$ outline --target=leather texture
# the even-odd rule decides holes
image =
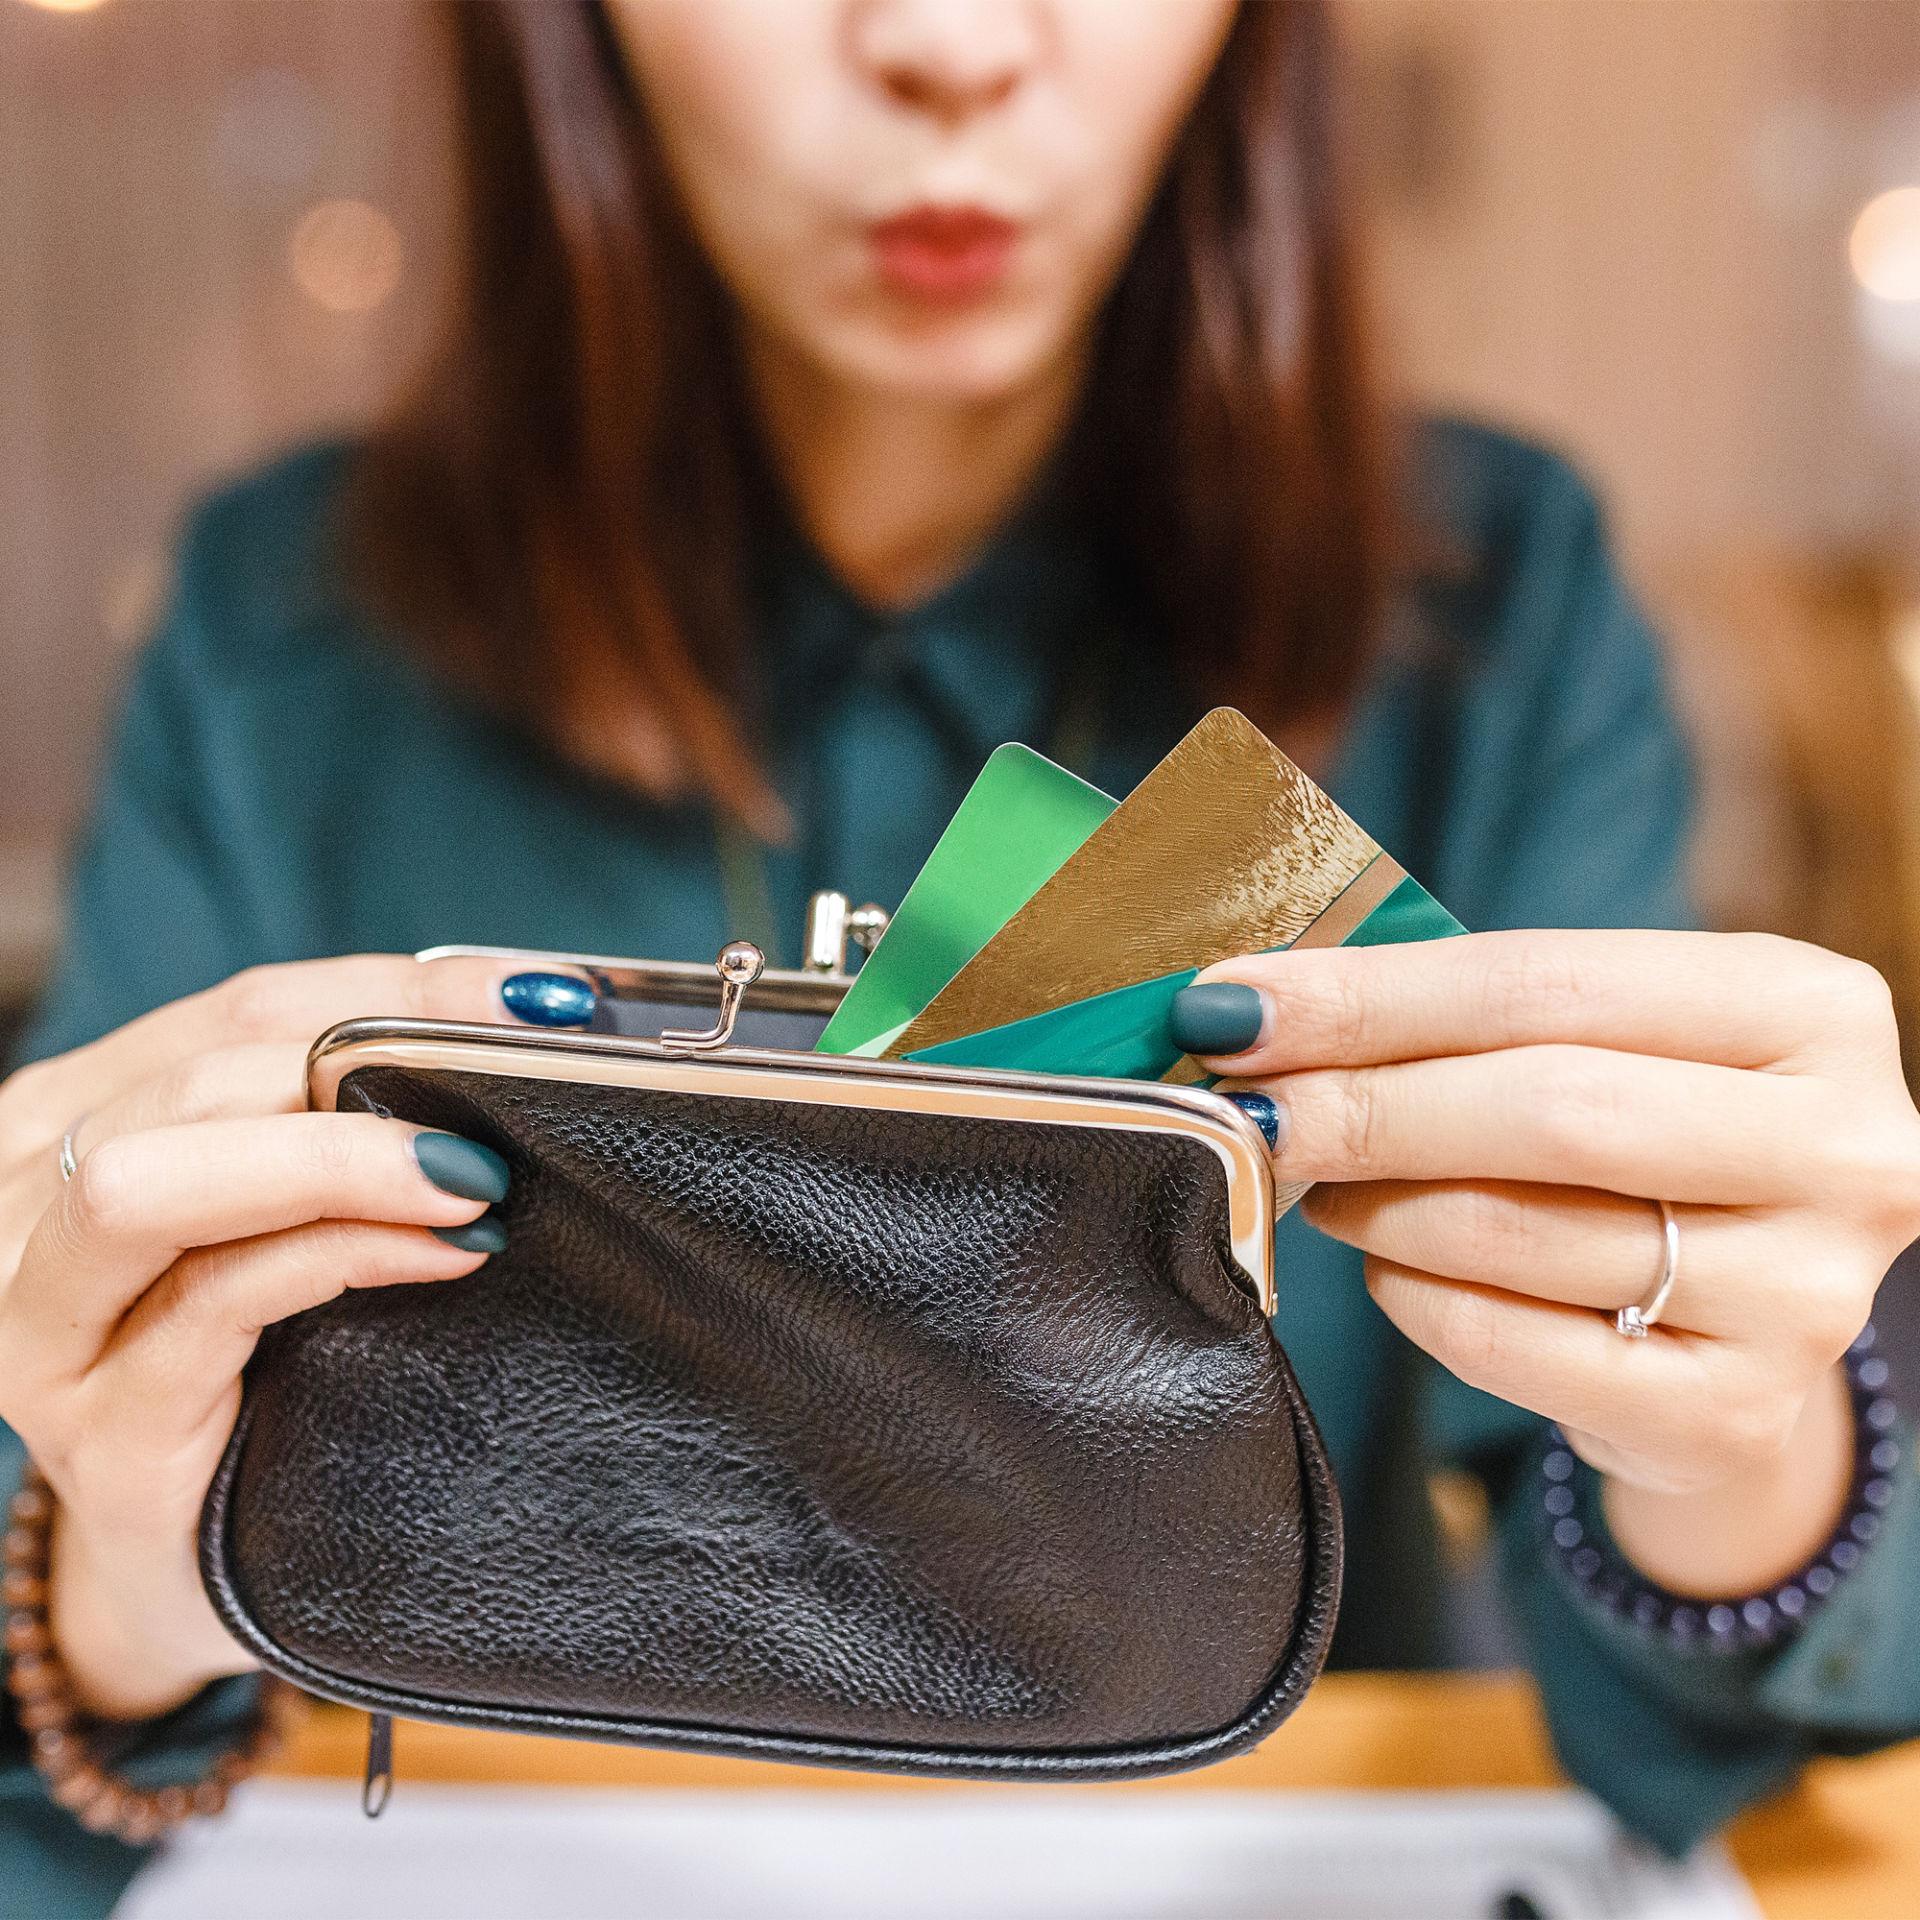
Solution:
[[[874,1768],[990,1776],[1104,1778],[1196,1765],[1250,1745],[1282,1719],[1320,1668],[1338,1602],[1340,1514],[1321,1445],[1290,1368],[1228,1255],[1225,1173],[1202,1142],[1168,1135],[382,1067],[349,1073],[338,1101],[484,1140],[512,1163],[508,1248],[471,1277],[442,1285],[359,1291],[267,1330],[202,1521],[202,1572],[221,1616],[267,1667],[322,1695],[405,1716]]]

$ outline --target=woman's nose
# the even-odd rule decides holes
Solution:
[[[863,70],[896,104],[943,119],[959,119],[1000,106],[1014,94],[1038,57],[1042,42],[1039,0],[860,0],[851,21],[853,53]]]

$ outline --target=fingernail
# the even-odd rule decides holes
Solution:
[[[501,998],[508,1011],[523,1022],[546,1027],[582,1027],[592,1022],[598,999],[591,985],[573,976],[547,972],[524,972],[510,977],[501,984]]]
[[[1257,989],[1239,982],[1219,981],[1192,984],[1176,992],[1169,1011],[1168,1024],[1170,1038],[1183,1052],[1203,1056],[1232,1056],[1248,1049],[1259,1039],[1264,1015],[1264,1001]]]
[[[1271,1096],[1258,1090],[1231,1091],[1226,1096],[1252,1119],[1263,1135],[1270,1150],[1277,1152],[1286,1118],[1285,1112]]]
[[[486,1146],[446,1132],[421,1132],[412,1137],[412,1151],[422,1174],[436,1187],[462,1198],[492,1203],[504,1199],[510,1183],[510,1170],[501,1155]]]
[[[469,1222],[454,1226],[431,1229],[435,1237],[464,1252],[496,1254],[504,1250],[507,1243],[507,1233],[504,1223],[496,1213],[490,1211]]]

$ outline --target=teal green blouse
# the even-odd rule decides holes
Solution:
[[[806,893],[822,886],[896,903],[987,753],[1008,738],[1049,747],[1110,793],[1125,794],[1201,710],[1092,548],[1041,515],[1017,523],[958,583],[904,616],[864,608],[792,540],[766,553],[758,663],[774,767],[801,829],[792,843],[742,866],[701,806],[665,807],[585,777],[434,682],[357,608],[340,579],[328,534],[344,453],[329,447],[298,454],[209,502],[190,525],[170,617],[137,666],[94,815],[72,873],[65,944],[26,1052],[60,1051],[254,962],[470,942],[703,960],[743,930],[793,955]],[[1479,1475],[1502,1523],[1502,1586],[1513,1637],[1538,1678],[1562,1760],[1633,1827],[1677,1851],[1822,1751],[1850,1751],[1920,1732],[1920,1485],[1910,1470],[1867,1561],[1790,1647],[1767,1656],[1684,1656],[1617,1626],[1569,1588],[1544,1554],[1536,1520],[1537,1418],[1463,1387],[1412,1350],[1368,1300],[1358,1256],[1289,1216],[1279,1231],[1279,1330],[1325,1431],[1350,1519],[1349,1573],[1336,1659],[1382,1667],[1445,1661],[1452,1632],[1423,1480],[1441,1463]],[[1409,586],[1329,780],[1336,798],[1471,927],[1683,925],[1687,769],[1650,636],[1611,566],[1593,498],[1553,457],[1485,430],[1451,423],[1423,437],[1420,500],[1456,565]],[[0,1893],[47,1918],[104,1912],[139,1855],[85,1834],[41,1797],[12,1725],[0,1731]],[[215,1690],[134,1742],[150,1770],[181,1769],[245,1696],[244,1681]]]

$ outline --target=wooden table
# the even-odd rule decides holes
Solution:
[[[1393,1676],[1337,1674],[1322,1680],[1290,1722],[1258,1750],[1201,1772],[1099,1789],[1114,1793],[1383,1788],[1541,1787],[1560,1782],[1534,1696],[1526,1680],[1506,1675]],[[1920,1742],[1862,1761],[1817,1763],[1794,1794],[1743,1815],[1727,1837],[1769,1920],[1915,1920],[1920,1914]],[[475,1733],[409,1722],[396,1731],[399,1780],[502,1784],[627,1785],[649,1788],[965,1793],[967,1786],[581,1743]],[[359,1777],[364,1763],[364,1718],[326,1707],[315,1712],[277,1770],[285,1775]]]

